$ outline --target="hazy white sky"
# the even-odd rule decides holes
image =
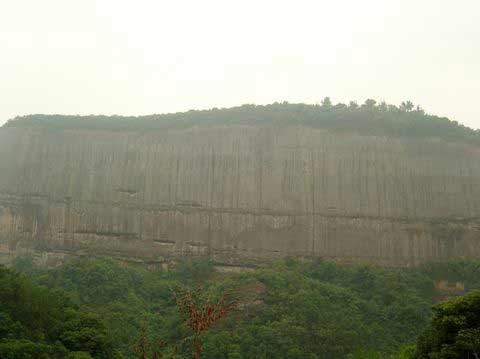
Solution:
[[[281,101],[314,103],[329,95],[334,102],[362,101],[371,98],[397,104],[408,99],[423,106],[428,112],[445,116],[480,129],[480,0],[334,0],[326,1],[236,0],[170,0],[0,0],[0,123],[17,115],[35,113],[101,114],[147,114],[239,105],[245,103],[261,104]]]

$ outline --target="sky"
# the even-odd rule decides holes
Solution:
[[[480,0],[336,0],[324,1],[290,0],[220,0],[0,0],[0,124],[15,116],[35,113],[139,115],[241,105],[247,103],[264,104],[278,101],[318,103],[327,95],[335,102],[363,101],[368,98],[395,104],[408,100],[420,105],[429,113],[447,117],[474,128],[480,128]]]

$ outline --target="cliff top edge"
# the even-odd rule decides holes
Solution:
[[[334,105],[324,99],[321,105],[293,104],[287,102],[264,105],[245,105],[229,108],[214,108],[207,110],[192,110],[185,112],[139,116],[97,115],[82,116],[78,115],[59,115],[36,114],[16,117],[6,122],[1,128],[41,128],[45,130],[91,130],[114,131],[134,131],[180,129],[201,125],[267,125],[286,126],[299,125],[317,128],[323,128],[331,131],[352,132],[367,135],[405,137],[437,137],[451,141],[480,145],[480,130],[475,130],[444,117],[440,117],[428,114],[417,105],[416,109],[410,102],[404,103],[399,107],[383,103],[378,104],[373,100],[367,100],[362,106],[352,102],[348,105],[340,104]]]

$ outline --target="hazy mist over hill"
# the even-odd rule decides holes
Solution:
[[[398,105],[406,99],[419,104],[429,112],[455,120],[474,128],[480,127],[480,112],[477,99],[480,88],[480,26],[478,22],[480,3],[475,0],[448,1],[444,0],[344,1],[329,2],[309,1],[187,1],[163,2],[147,0],[138,1],[88,0],[79,2],[18,0],[10,3],[0,11],[0,124],[15,116],[35,113],[140,115],[234,106],[246,103],[265,104],[280,101],[315,103],[329,95],[335,103],[355,100],[362,104],[367,97]]]

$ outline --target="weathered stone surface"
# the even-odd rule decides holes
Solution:
[[[207,256],[224,265],[247,265],[285,256],[332,258],[347,262],[367,261],[387,265],[413,265],[426,260],[439,260],[455,257],[472,257],[480,255],[480,147],[437,139],[415,139],[380,137],[333,133],[309,127],[276,127],[272,125],[215,125],[147,132],[120,132],[65,130],[60,131],[26,128],[4,128],[0,130],[0,254],[4,261],[20,253],[36,251],[109,255],[148,261],[162,261],[175,256],[198,255]]]

